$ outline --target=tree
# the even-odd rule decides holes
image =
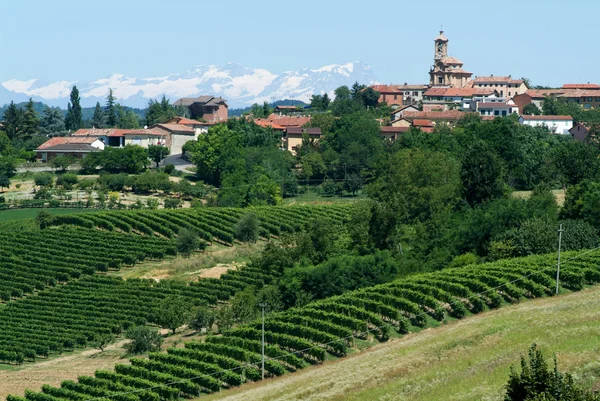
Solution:
[[[357,102],[361,102],[362,101],[361,96],[361,91],[367,87],[364,85],[362,85],[357,82],[355,82],[352,86],[350,94],[351,94],[351,99]]]
[[[600,151],[594,146],[590,144],[578,141],[570,140],[553,147],[550,151],[549,156],[559,175],[564,184],[575,185],[587,179],[594,180],[600,176]]]
[[[216,323],[221,333],[226,330],[232,327],[235,322],[235,317],[231,306],[224,306],[219,309],[216,316]]]
[[[92,342],[93,347],[99,349],[102,353],[108,345],[114,340],[113,336],[109,334],[96,334]]]
[[[583,181],[582,183],[570,187],[567,191],[564,205],[561,211],[561,217],[563,218],[584,220],[596,228],[600,230],[600,183],[591,181]]]
[[[344,186],[345,190],[349,192],[354,196],[355,196],[357,191],[361,189],[363,184],[361,177],[355,174],[350,174],[344,181]]]
[[[73,165],[76,161],[74,157],[72,156],[57,156],[50,161],[51,166],[56,169],[61,169],[63,172],[67,170],[69,166]]]
[[[231,303],[231,308],[234,318],[237,323],[246,323],[256,318],[258,314],[257,301],[255,294],[255,289],[252,287],[248,287],[241,292],[236,293]]]
[[[366,107],[371,108],[373,108],[377,106],[380,95],[380,93],[369,87],[362,90],[361,91],[359,95],[360,102]]]
[[[13,149],[10,138],[8,136],[5,131],[0,131],[0,157],[4,156],[8,156],[13,153]]]
[[[192,253],[193,252],[201,248],[203,243],[201,241],[197,233],[191,230],[182,227],[179,231],[176,243],[178,252],[180,254],[187,258],[189,258]]]
[[[257,216],[251,212],[244,215],[239,221],[236,227],[236,231],[235,235],[238,240],[245,242],[256,242],[259,237],[259,222]]]
[[[171,330],[174,335],[176,330],[183,325],[189,320],[190,306],[183,297],[169,296],[161,301],[161,302],[155,313],[155,321],[160,327]]]
[[[40,229],[44,229],[52,225],[52,224],[54,220],[54,216],[48,212],[44,210],[41,210],[36,217],[36,223],[39,225]]]
[[[39,117],[36,111],[35,111],[32,99],[30,98],[26,105],[24,110],[22,114],[22,128],[21,132],[19,136],[25,138],[29,138],[33,135],[38,132],[40,121]]]
[[[11,141],[14,141],[20,134],[22,127],[22,111],[17,108],[12,100],[10,104],[4,113],[3,122],[5,131]]]
[[[103,110],[99,102],[97,102],[95,107],[93,116],[91,122],[92,126],[95,128],[104,128],[105,126],[105,115]]]
[[[40,122],[40,132],[47,135],[60,133],[65,131],[64,118],[60,109],[56,108],[51,108],[45,105],[42,118]]]
[[[70,96],[70,101],[67,108],[67,115],[65,119],[65,129],[75,131],[82,127],[82,109],[80,103],[80,99],[79,92],[76,86],[73,86]]]
[[[532,103],[525,105],[522,112],[523,115],[540,115],[541,113],[540,109],[533,103]]]
[[[352,96],[350,90],[347,86],[343,85],[345,86],[341,86],[334,90],[335,98],[334,100],[337,101],[350,100]]]
[[[10,180],[8,176],[4,175],[0,175],[0,191],[1,189],[3,193],[4,192],[4,188],[9,188],[10,186]]]
[[[113,128],[117,126],[117,120],[116,99],[114,95],[111,87],[109,93],[106,99],[106,104],[104,110],[106,125],[108,127]]]
[[[162,336],[158,333],[145,326],[135,326],[126,331],[125,337],[131,341],[123,346],[128,354],[142,354],[142,353],[159,351],[163,341]]]
[[[167,209],[176,209],[182,206],[182,202],[181,199],[169,197],[164,200],[164,208]]]
[[[462,183],[464,197],[471,206],[499,197],[503,195],[503,183],[501,179],[501,166],[495,152],[490,149],[487,144],[482,141],[476,141],[470,146],[465,155],[462,162],[460,175]]]
[[[600,401],[600,395],[595,395],[593,392],[584,390],[575,384],[573,377],[569,374],[563,374],[558,371],[558,365],[556,355],[554,358],[554,369],[552,370],[548,367],[543,354],[534,343],[529,350],[528,361],[523,356],[521,359],[521,370],[519,373],[514,366],[511,367],[509,380],[505,388],[506,390],[505,401]]]
[[[49,188],[53,186],[54,182],[54,177],[51,173],[44,172],[35,174],[34,178],[34,182],[36,186]]]
[[[214,309],[203,306],[198,308],[194,311],[191,319],[189,323],[189,328],[198,332],[201,332],[204,328],[208,334],[211,330],[216,318],[216,315]]]
[[[139,121],[138,117],[134,111],[130,109],[125,111],[119,104],[118,107],[119,112],[118,123],[118,127],[125,129],[136,129],[140,127]]]
[[[156,163],[156,167],[158,168],[161,161],[166,158],[169,154],[169,150],[166,146],[158,145],[149,145],[148,148],[148,152],[150,159]]]

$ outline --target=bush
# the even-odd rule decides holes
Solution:
[[[82,179],[78,184],[79,189],[83,190],[92,189],[95,187],[96,181],[93,179]]]
[[[171,182],[168,175],[164,173],[150,172],[146,172],[139,175],[135,180],[132,186],[134,192],[139,193],[145,193],[156,192],[157,190],[170,191],[172,186]]]
[[[147,326],[137,326],[127,330],[125,335],[127,339],[132,340],[124,346],[124,347],[128,354],[140,354],[142,353],[159,351],[163,341],[163,338],[156,332],[151,331]]]
[[[164,166],[164,172],[167,174],[171,175],[175,170],[175,166],[172,164],[168,164]]]
[[[182,202],[180,199],[176,198],[166,198],[164,201],[164,208],[167,209],[175,209],[181,207],[182,203]]]
[[[47,200],[52,198],[52,194],[51,190],[50,190],[45,187],[41,188],[43,189],[38,190],[34,196],[34,199],[38,199]]]
[[[103,174],[99,177],[98,182],[101,187],[105,190],[112,191],[121,191],[127,186],[131,186],[135,178],[131,178],[126,174],[122,173],[120,174]]]
[[[178,252],[185,257],[188,257],[195,251],[203,248],[205,245],[200,239],[197,233],[191,230],[182,227],[179,231],[176,243]]]
[[[77,175],[72,173],[67,173],[60,175],[57,179],[56,184],[62,186],[64,189],[68,190],[72,189],[73,186],[77,184],[79,180],[78,179]]]
[[[50,173],[37,173],[34,177],[34,181],[36,186],[43,187],[47,187],[49,188],[53,186],[54,182],[54,176]]]
[[[48,212],[44,210],[43,209],[36,217],[36,221],[41,229],[44,229],[52,225],[55,217]]]
[[[206,307],[201,307],[195,310],[189,323],[189,328],[198,332],[201,332],[204,328],[209,333],[215,321],[216,317],[215,312],[213,309]]]
[[[239,240],[245,242],[256,242],[259,237],[259,221],[257,217],[254,213],[246,213],[239,221],[236,227],[236,232],[235,237]]]

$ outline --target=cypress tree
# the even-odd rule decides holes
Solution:
[[[5,131],[7,135],[11,141],[17,138],[20,133],[21,128],[22,112],[16,106],[12,100],[4,114],[4,121]]]
[[[105,116],[106,126],[111,128],[116,127],[117,123],[116,104],[116,98],[114,97],[112,89],[109,89],[109,93],[107,97],[107,100],[104,112],[105,112]]]
[[[95,108],[93,116],[91,121],[94,128],[104,128],[105,126],[105,117],[104,112],[99,102],[97,102]]]
[[[76,86],[74,86],[71,92],[70,97],[70,102],[67,107],[67,115],[65,119],[65,125],[66,129],[75,131],[82,127],[82,109],[80,103],[80,99],[79,92]]]
[[[28,103],[26,104],[24,112],[22,114],[22,130],[20,135],[24,137],[30,137],[34,134],[38,132],[40,121],[38,114],[34,108],[32,99],[30,98]]]

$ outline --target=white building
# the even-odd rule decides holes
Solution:
[[[497,102],[490,102],[486,101],[482,102],[475,102],[476,110],[481,116],[493,116],[497,117],[506,116],[513,114],[518,114],[519,110],[517,105],[509,103]]]
[[[548,128],[552,132],[557,134],[570,135],[569,131],[573,126],[574,122],[572,116],[548,115],[523,115],[518,119],[521,124],[532,126],[543,126]]]

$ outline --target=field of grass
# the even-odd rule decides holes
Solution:
[[[59,215],[86,212],[93,211],[96,209],[82,209],[54,208],[33,208],[31,209],[18,209],[6,210],[0,211],[0,222],[18,220],[31,218],[35,218],[42,210],[50,213],[54,215]]]
[[[556,189],[551,191],[555,198],[558,205],[561,207],[564,205],[565,199],[565,191],[561,189]],[[533,191],[516,191],[512,192],[512,197],[517,198],[519,198],[528,199],[531,195]]]
[[[264,401],[281,400],[387,400],[427,401],[434,400],[469,401],[503,401],[503,388],[508,378],[510,366],[518,363],[521,355],[525,355],[532,343],[538,343],[550,361],[553,353],[557,353],[560,371],[572,372],[583,385],[600,390],[600,285],[579,292],[525,302],[484,313],[377,345],[353,356],[309,368],[300,372],[203,397],[197,400],[225,400],[229,401],[248,400]]]

